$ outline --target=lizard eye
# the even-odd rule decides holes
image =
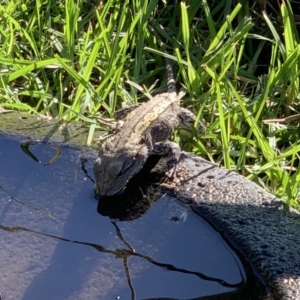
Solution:
[[[117,177],[119,177],[126,173],[132,166],[131,162],[130,164],[127,164],[123,166],[122,167],[117,175]]]
[[[119,177],[122,175],[123,175],[124,171],[122,170],[120,170],[120,171],[117,175],[116,177],[118,178]]]

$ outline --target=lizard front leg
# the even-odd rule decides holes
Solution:
[[[181,151],[179,145],[173,142],[169,141],[165,141],[161,142],[156,142],[153,148],[149,153],[151,155],[167,155],[167,169],[168,171],[172,169],[172,173],[167,175],[170,179],[174,179],[176,171],[176,167],[178,163]]]
[[[120,109],[116,111],[114,115],[114,119],[105,118],[98,116],[94,116],[95,120],[99,123],[105,125],[109,127],[113,133],[116,133],[120,131],[124,124],[124,120],[128,114],[134,110],[135,109],[139,107],[142,103],[136,103],[138,104],[134,104],[125,108]]]

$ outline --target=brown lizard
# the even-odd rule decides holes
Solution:
[[[180,124],[192,128],[196,118],[194,114],[188,110],[180,107],[180,99],[177,94],[172,67],[170,60],[166,58],[166,65],[168,92],[159,94],[152,98],[147,102],[141,104],[126,108],[117,113],[117,118],[122,125],[116,134],[105,141],[99,151],[98,157],[94,166],[94,171],[96,182],[96,193],[102,196],[110,196],[120,193],[125,188],[127,183],[134,175],[140,171],[148,157],[155,154],[160,155],[168,155],[167,165],[170,170],[178,161],[180,153],[180,149],[179,145],[168,140],[171,136],[175,128]],[[202,132],[206,129],[201,122],[199,122],[199,128]],[[157,36],[156,36],[159,46],[164,45]]]

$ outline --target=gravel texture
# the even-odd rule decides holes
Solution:
[[[184,152],[181,157],[181,165],[185,170],[184,179],[175,191],[177,198],[186,203],[191,204],[194,210],[213,224],[228,238],[237,245],[243,253],[260,273],[272,291],[273,299],[300,299],[300,214],[296,211],[254,183],[239,174],[221,168],[199,157]]]

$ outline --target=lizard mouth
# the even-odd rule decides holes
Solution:
[[[95,183],[94,188],[94,196],[96,200],[100,200],[107,197],[118,196],[122,195],[126,188],[127,182],[124,183],[124,184],[120,186],[116,191],[115,188],[112,192],[109,190],[104,194],[100,194],[98,189]]]
[[[125,191],[127,183],[129,182],[127,180],[124,184],[120,185],[117,189],[113,189],[113,191],[109,190],[108,191],[106,194],[106,196],[118,196],[122,194],[123,194],[124,190]]]

